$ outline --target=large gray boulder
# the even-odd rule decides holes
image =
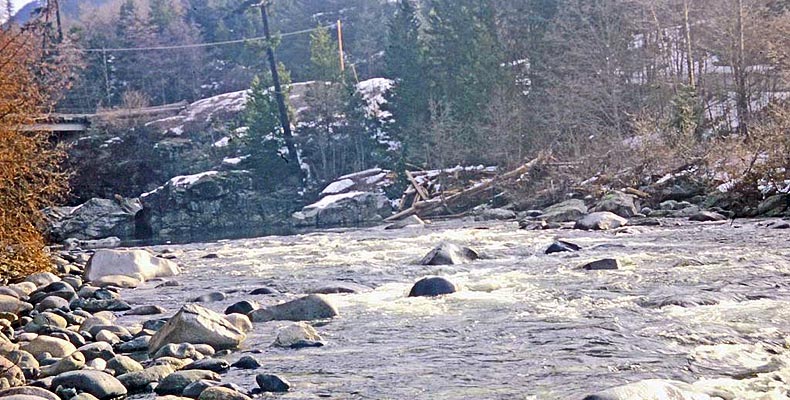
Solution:
[[[570,199],[546,208],[541,216],[542,219],[548,222],[566,222],[575,221],[582,217],[588,213],[588,209],[583,200],[575,199]]]
[[[31,399],[38,398],[46,400],[61,400],[60,398],[51,392],[46,390],[42,388],[31,386],[19,386],[0,390],[0,398],[8,400],[12,396],[31,396]]]
[[[97,250],[90,259],[83,275],[84,278],[89,281],[97,280],[104,277],[120,275],[137,278],[141,277],[146,280],[158,277],[167,277],[178,275],[180,271],[177,264],[172,261],[165,259],[156,257],[148,251],[142,250],[113,250],[105,249],[103,250]]]
[[[182,307],[151,339],[149,343],[149,354],[154,354],[165,345],[175,343],[207,344],[218,350],[237,348],[246,338],[246,334],[227,320],[222,315],[195,304],[189,304]]]
[[[138,198],[120,198],[114,199],[93,198],[76,207],[55,207],[44,210],[49,222],[49,233],[56,241],[61,241],[67,238],[74,238],[82,240],[99,239],[115,236],[124,239],[135,238],[135,218],[138,212],[142,210],[142,206]]]
[[[604,230],[615,229],[626,225],[628,221],[624,218],[610,212],[594,212],[578,220],[574,227],[575,229],[592,230]]]
[[[52,381],[52,387],[56,388],[61,385],[64,388],[73,388],[80,392],[85,392],[90,394],[101,400],[113,399],[127,395],[127,390],[120,381],[111,375],[101,371],[93,370],[81,370],[63,373],[55,377]]]
[[[632,195],[624,193],[620,191],[611,191],[601,198],[592,209],[593,212],[601,212],[606,211],[611,212],[619,216],[627,218],[631,218],[639,212],[636,202],[636,197]]]
[[[292,215],[292,221],[295,226],[302,227],[314,227],[318,228],[362,225],[381,221],[392,214],[392,208],[390,202],[384,194],[379,192],[355,192],[328,195],[322,198],[317,202],[307,206]]]
[[[331,318],[338,315],[338,311],[329,301],[327,297],[317,294],[312,294],[301,298],[284,303],[262,309],[254,310],[248,314],[252,322],[264,322],[276,320],[295,321],[309,321],[319,319]]]
[[[710,393],[704,393],[696,390],[690,385],[686,383],[678,381],[655,379],[650,379],[612,388],[587,396],[582,400],[711,400],[728,399],[733,398],[726,394],[714,392]]]
[[[19,298],[8,295],[0,294],[0,312],[7,313],[18,314],[27,312],[33,309],[32,305],[26,302],[19,300]]]
[[[757,213],[762,216],[771,217],[776,217],[781,215],[790,208],[790,194],[776,194],[768,197],[758,204]]]

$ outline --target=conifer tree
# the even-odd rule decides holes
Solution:
[[[328,28],[319,26],[316,30],[311,33],[310,50],[310,55],[312,78],[321,81],[338,82],[341,77],[340,65],[337,42],[332,39]]]

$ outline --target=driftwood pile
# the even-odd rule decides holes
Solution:
[[[505,173],[499,174],[497,168],[493,167],[484,168],[480,167],[455,168],[446,170],[434,171],[418,171],[406,172],[409,185],[401,199],[399,211],[385,221],[393,221],[408,217],[412,215],[423,216],[440,213],[449,214],[454,214],[480,204],[490,199],[486,194],[498,186],[517,179],[521,179],[533,169],[545,163],[546,157],[541,156]],[[469,186],[462,186],[465,182]]]

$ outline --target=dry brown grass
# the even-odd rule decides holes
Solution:
[[[49,269],[50,264],[40,230],[43,220],[40,210],[64,192],[66,180],[58,168],[64,153],[50,143],[48,133],[38,132],[25,132],[19,129],[23,125],[30,123],[34,117],[47,111],[48,105],[48,91],[52,70],[44,63],[36,45],[40,43],[34,34],[11,28],[0,32],[0,279],[14,280],[34,272]]]

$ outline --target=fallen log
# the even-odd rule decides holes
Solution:
[[[388,222],[398,220],[413,215],[419,215],[431,211],[443,206],[447,206],[458,201],[480,193],[490,188],[495,185],[521,176],[528,172],[533,168],[543,162],[545,156],[540,156],[513,170],[484,182],[479,183],[458,193],[445,197],[434,198],[423,201],[416,202],[409,208],[393,215],[384,220]]]

